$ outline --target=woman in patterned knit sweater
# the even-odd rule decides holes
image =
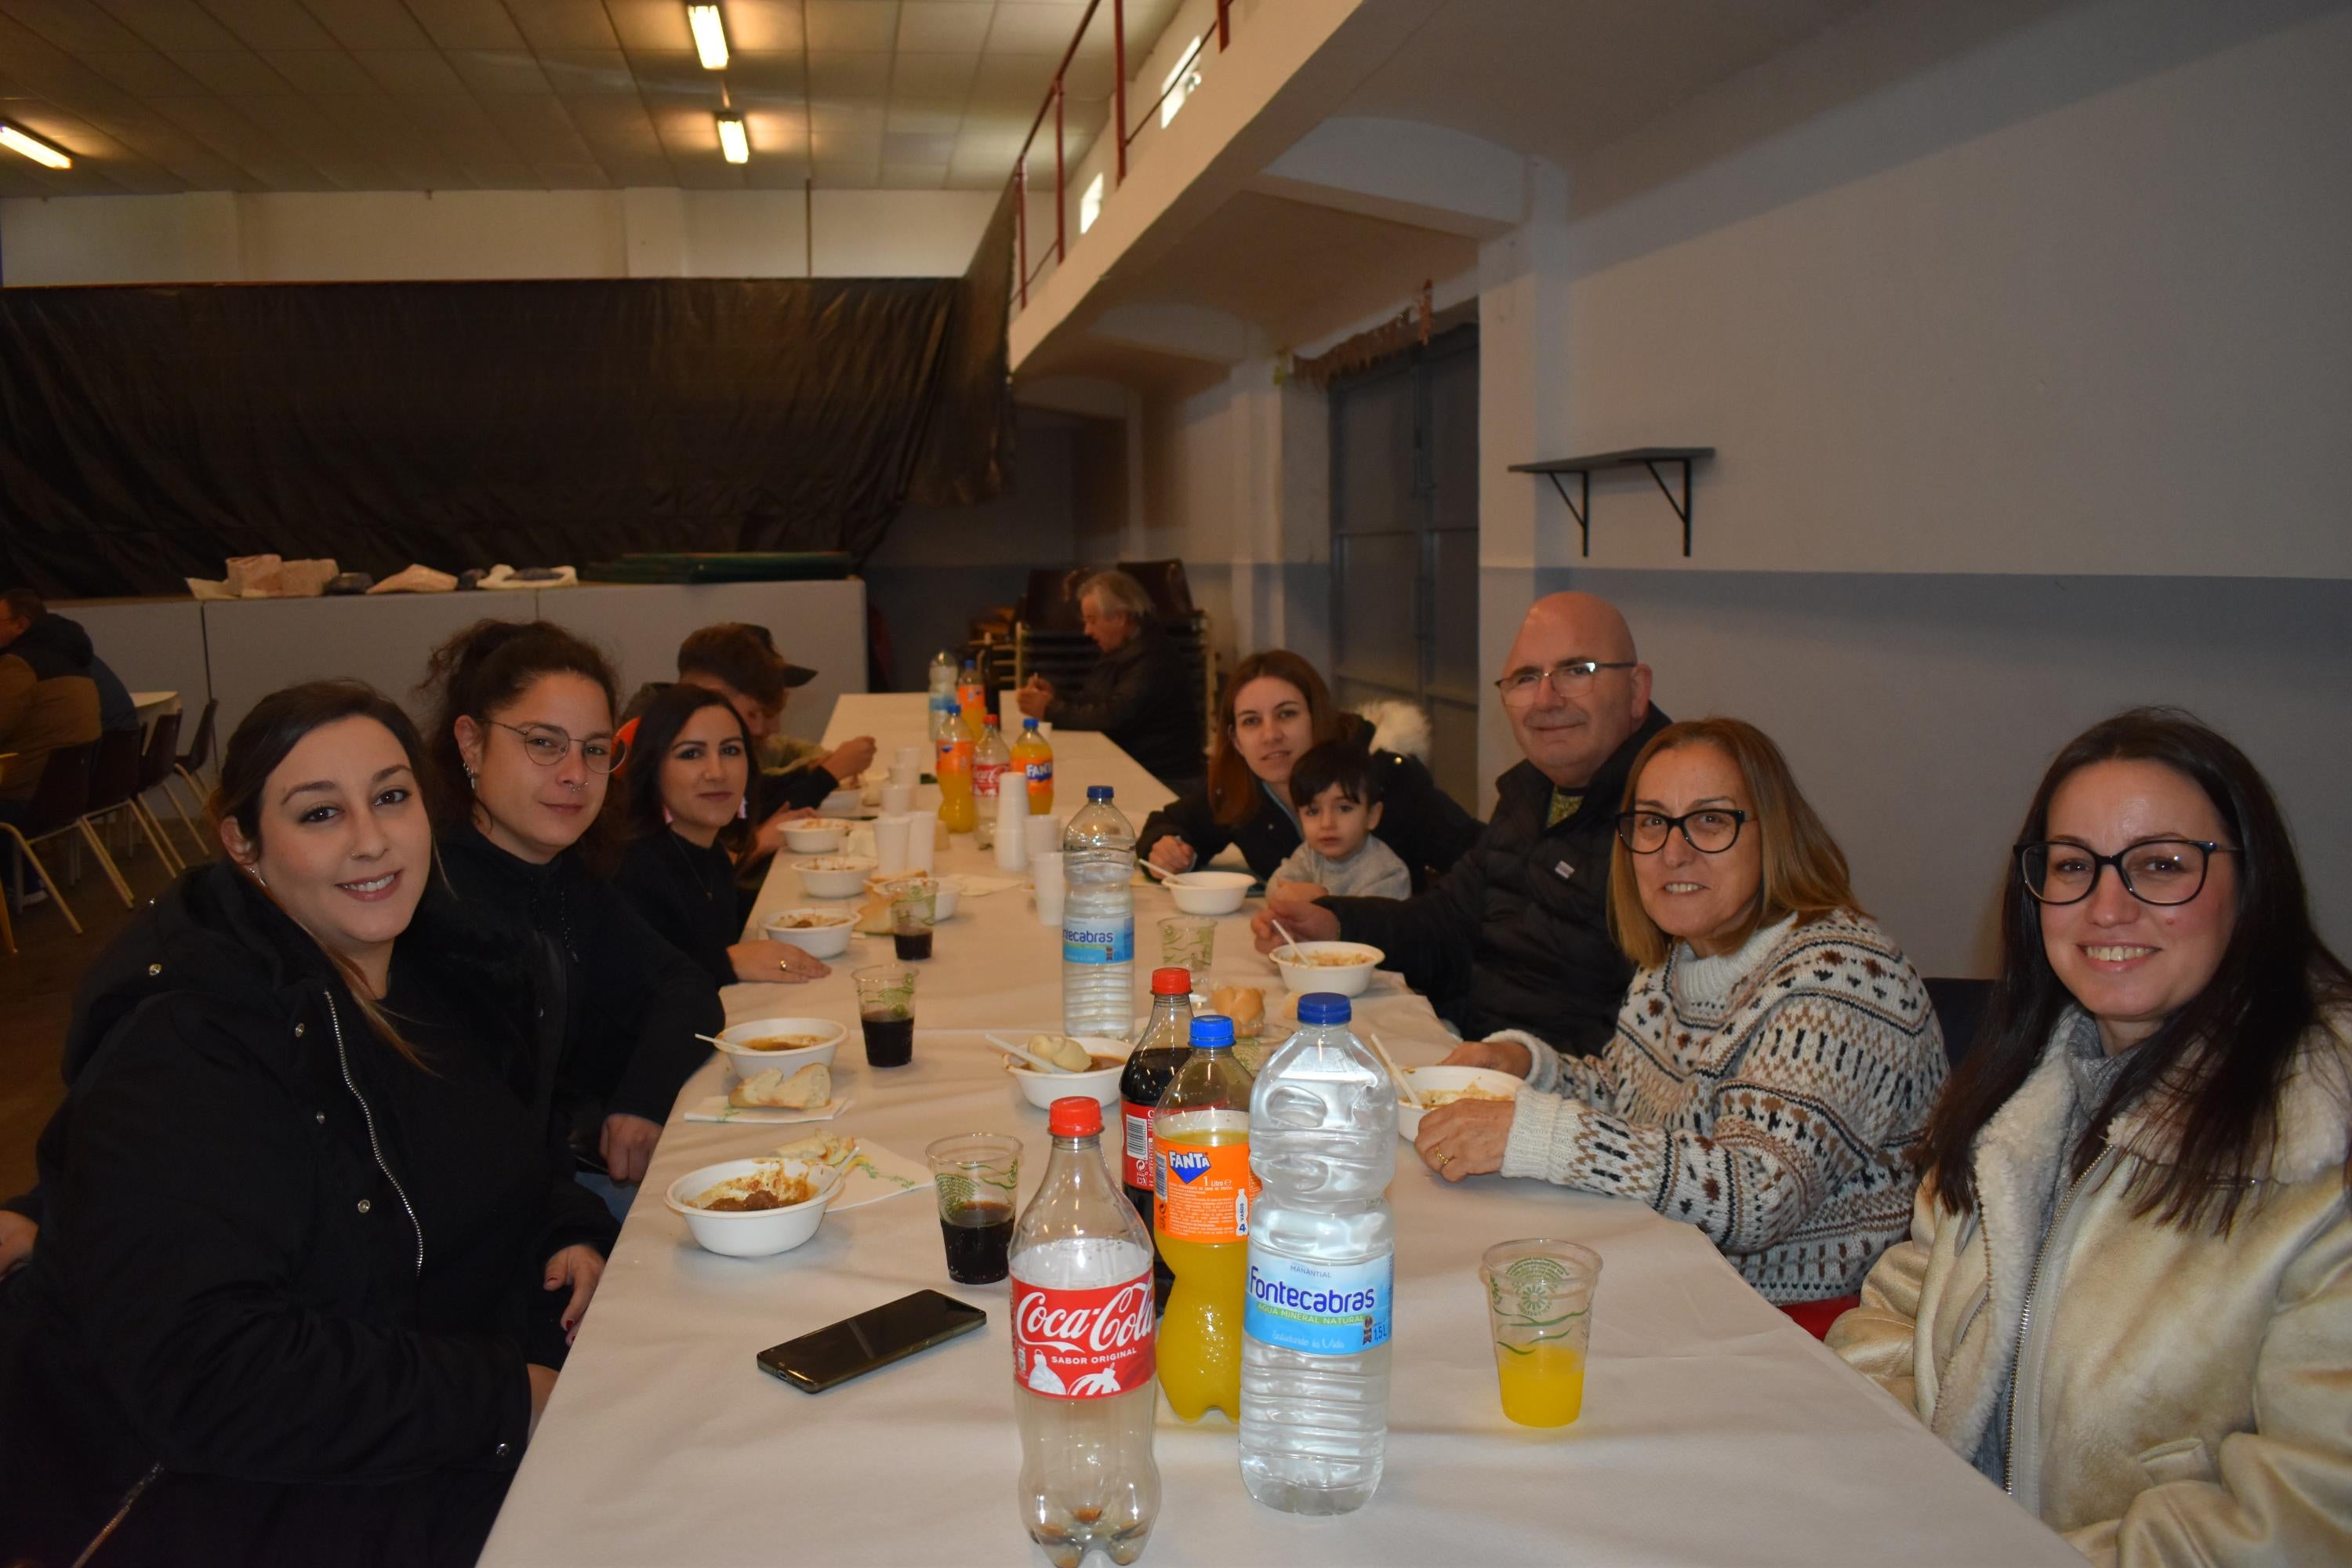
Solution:
[[[1608,1047],[1591,1059],[1562,1056],[1539,1038],[1515,1031],[1458,1047],[1448,1062],[1499,1068],[1528,1079],[1514,1103],[1460,1101],[1424,1117],[1416,1148],[1449,1181],[1493,1170],[1639,1201],[1703,1229],[1768,1300],[1787,1304],[1843,1297],[1855,1290],[1875,1258],[1906,1233],[1916,1177],[1909,1157],[1945,1076],[1946,1054],[1925,985],[1902,951],[1855,906],[1843,856],[1798,789],[1780,750],[1761,731],[1738,720],[1715,719],[1668,726],[1636,758],[1610,877],[1612,931],[1638,967]]]

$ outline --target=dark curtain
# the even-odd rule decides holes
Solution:
[[[415,561],[450,572],[488,563],[575,564],[642,550],[843,549],[862,561],[902,507],[917,470],[990,494],[1003,444],[975,436],[1005,390],[972,381],[988,351],[964,340],[979,331],[1003,364],[1003,318],[963,309],[967,280],[632,280],[29,289],[0,290],[0,579],[58,596],[183,593],[184,576],[215,577],[229,555],[326,556],[381,576]]]
[[[1008,184],[960,285],[955,308],[957,328],[947,351],[934,427],[909,490],[911,504],[934,508],[972,504],[994,497],[1003,488],[1012,466],[1014,423],[1007,336],[1015,247],[1013,188]]]

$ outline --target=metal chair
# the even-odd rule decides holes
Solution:
[[[108,731],[100,736],[91,771],[88,799],[80,820],[88,840],[101,867],[128,910],[137,905],[130,884],[96,829],[100,821],[119,812],[126,812],[147,836],[170,871],[176,876],[178,861],[132,805],[141,763],[142,739],[138,731]]]
[[[170,838],[158,814],[146,803],[149,793],[165,786],[172,776],[181,718],[177,712],[160,715],[151,728],[133,794],[132,805],[168,843]],[[197,858],[205,858],[205,845],[196,823],[183,814],[176,799],[173,799],[175,814],[197,847]]]
[[[171,772],[185,784],[194,799],[193,807],[180,801],[177,790],[172,787],[168,777],[163,781],[167,795],[186,821],[193,823],[203,821],[203,806],[208,794],[200,773],[211,758],[218,704],[217,700],[208,699],[203,707],[187,752],[173,760]]]
[[[82,934],[82,928],[65,900],[58,883],[35,852],[34,844],[79,830],[97,847],[96,834],[82,817],[89,799],[91,771],[99,744],[90,742],[49,752],[23,822],[16,824],[0,822],[0,837],[13,841],[19,856],[30,863],[75,935]],[[8,889],[0,889],[0,937],[11,955],[17,952],[9,910]]]

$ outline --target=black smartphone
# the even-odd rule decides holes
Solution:
[[[760,1369],[809,1393],[822,1392],[919,1352],[982,1327],[988,1317],[982,1310],[932,1289],[918,1291],[763,1351],[756,1357]]]

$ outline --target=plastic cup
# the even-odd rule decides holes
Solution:
[[[902,811],[877,817],[872,825],[878,873],[886,875],[905,871],[908,868],[909,817]],[[886,804],[889,791],[886,790]]]
[[[1051,721],[1040,720],[1039,730],[1041,738],[1050,740],[1054,731],[1054,726]]]
[[[1030,860],[1038,921],[1042,924],[1057,927],[1062,921],[1066,893],[1060,850],[1031,854]]]
[[[1026,854],[1033,861],[1039,854],[1058,852],[1062,847],[1062,823],[1053,813],[1028,816],[1024,826]]]
[[[883,815],[903,816],[912,811],[915,784],[911,778],[901,782],[894,777],[893,781],[884,786],[880,793],[880,805]]]
[[[1601,1258],[1591,1249],[1570,1242],[1536,1238],[1501,1242],[1484,1252],[1479,1271],[1486,1289],[1503,1414],[1514,1423],[1537,1428],[1571,1425],[1580,1415],[1593,1301],[1601,1268]]]
[[[901,745],[895,749],[892,763],[888,771],[893,782],[904,782],[911,785],[919,780],[923,763],[923,748],[917,745]]]
[[[1003,1281],[1008,1275],[1008,1248],[1013,1226],[1021,1142],[1010,1135],[970,1131],[931,1142],[925,1152],[933,1173],[950,1280],[965,1285]]]
[[[897,957],[902,962],[927,960],[932,955],[933,931],[936,922],[936,885],[927,881],[898,884],[892,895],[890,908]]]
[[[1161,966],[1185,968],[1197,976],[1209,971],[1213,963],[1217,921],[1211,917],[1181,914],[1162,919],[1159,926],[1161,947]]]
[[[868,1066],[878,1068],[902,1067],[911,1061],[916,972],[903,964],[890,963],[861,967],[853,972]]]
[[[908,869],[928,875],[935,869],[939,817],[937,807],[909,812],[906,857]]]

